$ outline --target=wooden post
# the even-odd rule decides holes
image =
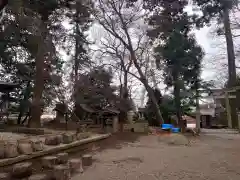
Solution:
[[[225,91],[225,95],[226,107],[227,114],[228,126],[230,128],[232,128],[232,124],[231,113],[231,109],[229,101],[228,93],[229,92]]]
[[[195,133],[199,134],[201,130],[200,124],[201,118],[200,112],[199,101],[199,95],[198,84],[197,82],[196,95],[196,130],[197,132]]]

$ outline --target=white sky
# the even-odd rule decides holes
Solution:
[[[212,80],[214,76],[215,73],[211,67],[210,68],[208,63],[207,63],[210,59],[212,54],[214,54],[217,50],[217,48],[214,48],[210,45],[212,44],[211,39],[210,40],[208,36],[210,29],[210,27],[205,27],[200,30],[196,30],[195,32],[197,41],[201,45],[205,52],[205,56],[203,60],[203,65],[202,78],[208,80]]]

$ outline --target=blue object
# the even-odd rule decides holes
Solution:
[[[162,124],[162,129],[165,130],[172,129],[173,127],[173,125],[171,124]]]
[[[180,132],[180,128],[172,128],[172,132],[175,133],[179,133]]]

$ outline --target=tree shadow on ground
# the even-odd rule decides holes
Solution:
[[[107,149],[121,149],[123,144],[130,143],[138,142],[140,137],[142,136],[146,136],[146,132],[145,134],[143,133],[124,132],[123,132],[119,133],[117,133],[112,135],[108,138],[101,142],[101,141],[96,145],[96,149],[95,151],[99,152],[104,150]]]

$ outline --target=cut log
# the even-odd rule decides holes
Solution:
[[[57,160],[59,164],[63,164],[67,163],[68,159],[68,153],[61,153],[57,154]]]
[[[82,160],[80,159],[72,159],[68,161],[68,163],[71,173],[77,172],[76,173],[78,172],[83,173]]]
[[[28,180],[50,180],[49,176],[45,174],[35,174],[37,175],[33,175],[28,178]]]
[[[39,140],[32,140],[31,143],[32,148],[34,152],[41,151],[45,150],[44,149],[44,146],[43,141]]]
[[[71,176],[70,170],[68,166],[66,165],[56,165],[58,166],[54,166],[53,175],[56,180],[70,180]]]
[[[32,163],[30,162],[22,162],[24,163],[19,163],[14,165],[12,169],[12,174],[11,174],[13,178],[24,178],[30,176],[32,173]]]
[[[18,145],[17,141],[13,141],[11,142],[7,142],[5,145],[5,150],[4,152],[5,158],[11,158],[15,157],[19,155],[18,150]]]
[[[84,155],[82,157],[82,162],[83,166],[91,166],[92,164],[92,155],[88,154]]]
[[[27,142],[23,142],[25,143],[22,142],[20,143],[18,143],[18,150],[20,154],[28,154],[26,155],[32,154],[33,150],[31,144]]]
[[[0,180],[10,180],[10,175],[7,173],[0,173]]]
[[[46,145],[54,145],[55,146],[60,144],[59,139],[59,137],[57,136],[48,136],[50,137],[46,137],[45,142]]]
[[[57,163],[57,157],[55,156],[45,156],[47,157],[43,157],[42,160],[42,165],[45,169],[46,168],[52,169]]]
[[[73,142],[73,134],[63,134],[63,142],[64,144],[68,144]]]

